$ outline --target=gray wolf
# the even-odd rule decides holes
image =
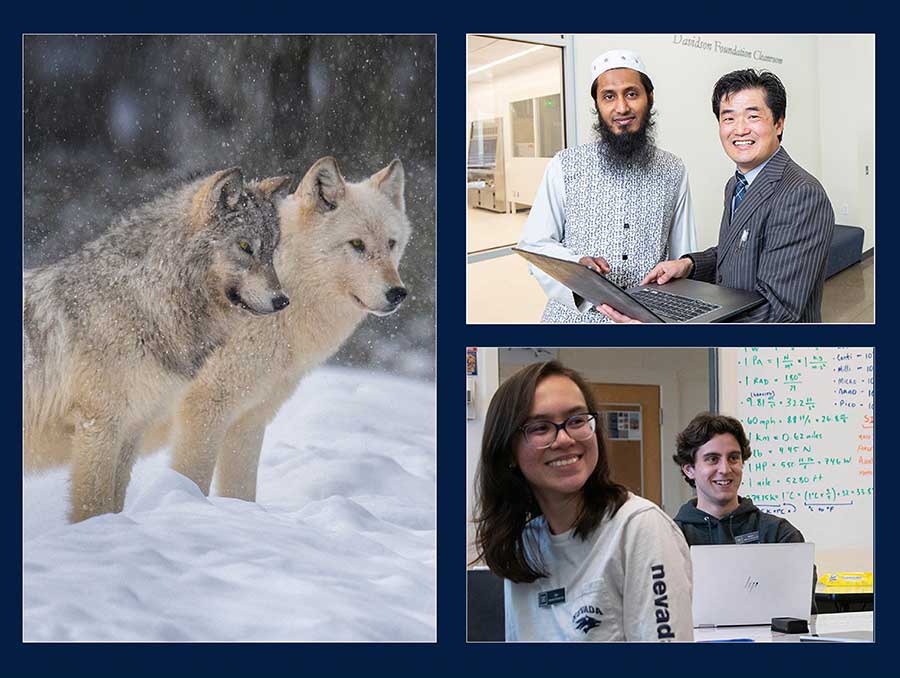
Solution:
[[[145,428],[166,409],[237,326],[252,323],[251,315],[267,316],[289,305],[272,261],[281,234],[273,193],[287,183],[290,177],[277,177],[245,185],[240,168],[231,168],[166,192],[117,221],[104,235],[58,263],[24,272],[23,340],[24,344],[23,433],[26,470],[71,461],[71,521],[122,509],[137,446]]]
[[[403,166],[397,159],[359,184],[345,181],[334,158],[324,157],[312,165],[293,194],[279,204],[282,238],[274,260],[292,304],[278,315],[243,324],[220,349],[211,355],[190,385],[169,428],[174,438],[172,467],[193,480],[208,495],[215,471],[219,495],[253,501],[256,497],[257,468],[265,428],[305,374],[329,358],[351,334],[368,313],[381,316],[393,313],[408,295],[397,269],[411,233],[405,211]],[[159,445],[167,434],[165,424],[147,446]],[[346,422],[352,413],[334,412],[335,423]]]

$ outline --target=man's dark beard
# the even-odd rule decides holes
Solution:
[[[637,131],[632,132],[626,131],[618,133],[608,126],[599,113],[597,115],[597,122],[592,126],[601,139],[607,156],[614,166],[622,167],[629,166],[642,166],[647,164],[651,158],[654,145],[653,128],[655,124],[652,118],[654,112],[648,109]]]

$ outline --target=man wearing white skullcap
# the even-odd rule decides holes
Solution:
[[[594,126],[598,136],[595,141],[560,151],[548,164],[518,246],[524,249],[583,263],[606,275],[610,280],[625,288],[634,286],[660,261],[679,257],[695,248],[696,238],[687,172],[681,159],[656,147],[652,139],[653,85],[642,59],[635,51],[616,49],[603,53],[592,62],[590,92],[599,116]],[[549,296],[541,321],[551,323],[605,323],[611,321],[588,302],[535,267],[532,272]]]

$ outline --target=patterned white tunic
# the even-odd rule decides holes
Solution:
[[[654,147],[650,161],[642,166],[619,167],[610,162],[602,142],[597,141],[558,152],[549,164],[519,244],[522,248],[576,261],[583,256],[603,256],[612,267],[606,277],[622,287],[635,286],[657,262],[690,252],[695,240],[695,230],[686,170],[682,161],[672,154]],[[606,323],[608,319],[571,291],[537,269],[531,269],[550,297],[541,321],[551,323]]]

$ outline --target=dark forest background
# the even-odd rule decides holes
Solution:
[[[240,164],[248,179],[292,172],[296,183],[314,161],[327,154],[336,157],[347,180],[360,181],[399,156],[405,168],[407,212],[414,231],[400,268],[411,297],[392,317],[368,318],[332,362],[365,366],[426,378],[434,378],[435,302],[435,46],[434,36],[370,36],[25,36],[24,41],[24,265],[30,268],[59,260],[99,234],[122,212],[192,175]]]

